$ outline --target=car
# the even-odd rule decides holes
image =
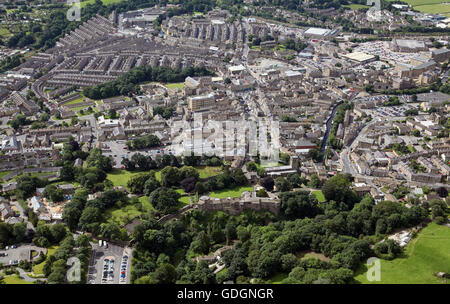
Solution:
[[[11,248],[14,249],[18,247],[16,245],[12,245]]]

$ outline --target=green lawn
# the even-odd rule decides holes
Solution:
[[[17,275],[13,275],[9,276],[5,276],[3,280],[4,283],[7,284],[33,284],[33,282],[28,282],[22,279]]]
[[[7,175],[13,171],[3,171],[1,172],[0,173],[0,179],[4,179],[2,178]]]
[[[179,89],[183,89],[185,87],[184,83],[180,82],[182,83],[175,83],[165,84],[165,88],[166,87],[169,89],[174,89],[178,88]]]
[[[154,208],[149,201],[147,196],[143,196],[139,198],[139,201],[142,205],[142,209],[138,209],[137,205],[129,204],[124,206],[120,208],[117,207],[111,208],[105,211],[105,217],[107,218],[107,222],[114,222],[122,226],[126,224],[135,218],[140,216],[144,213],[146,213],[151,210],[154,210]]]
[[[241,186],[230,189],[226,189],[218,191],[211,192],[209,195],[211,197],[219,198],[236,197],[241,197],[242,193],[245,191],[253,191],[253,187],[251,186]]]
[[[283,280],[287,278],[288,276],[288,274],[284,273],[277,273],[269,279],[268,283],[273,284],[281,284]]]
[[[156,171],[155,175],[156,181],[157,179],[160,183],[161,181],[161,170],[157,170],[159,171]]]
[[[179,197],[179,201],[184,205],[189,205],[190,203],[190,201],[189,196],[184,196],[180,198]]]
[[[321,190],[318,190],[310,192],[315,195],[319,203],[325,202],[326,200],[324,196],[324,195]]]
[[[112,182],[114,186],[121,186],[126,187],[127,185],[128,180],[135,175],[136,175],[143,172],[139,172],[141,171],[131,172],[126,170],[120,169],[114,169],[112,172],[107,174],[107,179],[111,181]]]
[[[36,276],[37,275],[43,274],[43,268],[45,264],[45,261],[41,263],[33,266],[33,272]],[[49,256],[54,254],[54,253],[58,247],[59,246],[52,246],[48,248],[47,249],[47,260]]]
[[[108,5],[109,4],[121,2],[123,0],[102,0],[102,2],[104,5]],[[88,4],[92,4],[96,1],[94,0],[89,0],[85,1],[82,1],[80,4],[80,5],[82,8],[86,6]]]
[[[439,14],[445,15],[446,16],[450,16],[450,5],[445,3],[448,3],[448,0],[403,0],[403,2],[405,2],[413,6],[414,9],[424,13]],[[391,0],[389,1],[393,1],[395,0]]]
[[[356,10],[362,8],[369,8],[369,6],[360,4],[352,4],[348,5],[343,5],[343,7],[347,7],[353,10]]]
[[[439,272],[443,272],[450,273],[450,228],[445,226],[441,226],[434,223],[431,223],[421,231],[416,238],[411,241],[407,246],[404,256],[395,259],[391,261],[381,260],[381,281],[375,282],[369,282],[366,277],[366,266],[362,265],[354,278],[359,282],[367,284],[369,283],[384,284],[435,284],[442,283],[442,279],[437,278],[433,274]]]
[[[85,101],[86,97],[82,96],[78,97],[80,98],[75,99],[64,104],[65,105],[71,105],[75,104],[82,103]]]
[[[195,167],[199,173],[199,177],[203,179],[203,178],[207,178],[218,175],[222,172],[221,171],[220,167],[204,166],[199,166]]]

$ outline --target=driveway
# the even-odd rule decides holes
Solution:
[[[108,243],[108,248],[104,248],[103,246],[99,246],[98,243],[91,243],[92,247],[92,251],[91,258],[88,270],[88,284],[115,284],[119,284],[120,275],[123,256],[127,253],[131,253],[130,248],[126,248],[116,245]],[[114,264],[113,277],[112,281],[108,280],[106,283],[102,283],[102,276],[104,271],[105,259],[114,260]],[[127,285],[129,282],[129,272],[131,260],[131,255],[128,254],[129,258],[128,257],[127,278]]]
[[[34,257],[38,257],[38,256],[41,251],[45,253],[47,252],[47,249],[31,245],[22,245],[14,249],[2,250],[0,250],[0,253],[4,253],[8,254],[8,255],[4,257],[0,257],[0,262],[4,265],[9,265],[10,260],[25,260],[30,261],[31,250],[37,251],[39,253]]]

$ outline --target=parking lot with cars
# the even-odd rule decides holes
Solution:
[[[41,251],[46,252],[47,249],[34,246],[27,245],[19,246],[13,245],[11,246],[7,246],[4,250],[0,250],[0,262],[5,266],[9,265],[14,266],[18,264],[21,260],[25,260],[30,261],[31,255],[31,250],[37,251],[37,257]]]
[[[419,109],[419,105],[409,104],[403,104],[398,106],[384,107],[378,107],[374,109],[368,110],[367,109],[367,114],[370,115],[375,118],[378,117],[378,118],[393,117],[404,117],[406,116],[405,111],[413,109]]]
[[[131,159],[132,155],[139,153],[154,158],[158,155],[164,155],[166,149],[160,148],[154,149],[150,149],[135,151],[129,151],[126,145],[126,141],[122,140],[116,141],[109,141],[104,143],[110,148],[104,151],[103,150],[103,155],[110,157],[115,161],[114,169],[115,168],[119,169],[123,167],[121,163],[123,158],[127,158]]]
[[[129,283],[130,263],[130,257],[127,253],[129,249],[116,245],[105,242],[102,242],[101,245],[97,244],[92,244],[92,253],[88,273],[88,284],[124,284]]]

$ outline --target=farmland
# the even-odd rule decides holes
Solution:
[[[450,228],[431,223],[420,232],[417,237],[408,244],[403,256],[390,261],[385,260],[381,260],[381,280],[377,282],[369,282],[366,277],[366,266],[362,266],[355,278],[358,282],[366,284],[372,283],[379,284],[434,284],[443,283],[442,279],[436,277],[434,274],[438,272],[450,272]]]

